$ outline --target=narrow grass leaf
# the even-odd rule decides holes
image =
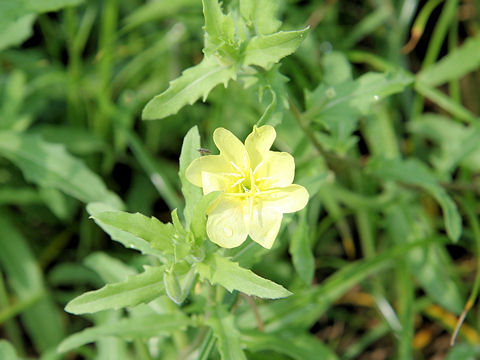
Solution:
[[[289,296],[291,293],[282,286],[271,281],[263,278],[255,274],[251,271],[241,267],[236,263],[216,253],[206,258],[203,262],[197,264],[197,271],[203,280],[208,280],[211,284],[221,285],[231,292],[235,290],[241,291],[248,295],[251,295],[263,298],[275,299]]]
[[[306,218],[306,212],[304,209],[299,215],[299,219],[290,241],[289,249],[295,269],[300,278],[307,285],[311,284],[313,279],[315,268],[315,261],[309,236],[310,233],[308,224]]]
[[[0,156],[4,156],[20,168],[28,180],[43,186],[56,188],[81,201],[86,202],[98,201],[107,203],[116,208],[122,208],[122,202],[116,195],[108,190],[100,177],[94,173],[82,162],[71,155],[60,145],[47,143],[37,136],[24,133],[17,133],[3,130],[0,134]]]
[[[131,307],[143,303],[147,303],[166,293],[162,282],[164,270],[164,267],[150,267],[146,266],[144,272],[140,274],[129,276],[126,280],[117,283],[109,284],[98,290],[87,292],[70,301],[65,308],[66,311],[74,314],[92,313],[108,309],[118,309],[126,307]]]
[[[0,265],[7,277],[8,282],[18,300],[27,303],[32,299],[36,299],[32,304],[23,311],[21,317],[27,332],[31,338],[37,350],[41,352],[57,344],[63,337],[64,329],[58,312],[55,304],[47,293],[45,288],[41,270],[36,261],[32,251],[30,249],[26,240],[22,235],[12,224],[9,219],[8,214],[2,212],[0,215]]]
[[[452,80],[458,79],[480,67],[480,34],[474,37],[468,38],[462,46],[449,53],[436,63],[417,74],[418,80],[430,86],[437,86]]]
[[[166,335],[175,331],[183,330],[188,326],[190,322],[188,318],[182,314],[152,314],[148,316],[124,319],[114,322],[88,328],[80,332],[71,335],[61,342],[58,348],[58,352],[65,352],[86,344],[97,341],[104,337],[116,337],[130,341],[137,339],[148,339],[162,335]]]
[[[329,347],[313,336],[307,335],[293,334],[288,332],[280,332],[270,333],[260,332],[256,330],[242,331],[242,342],[250,352],[271,351],[286,355],[296,360],[315,360],[319,359],[326,360],[335,360],[339,358],[335,354]]]
[[[415,159],[404,160],[396,159],[386,159],[378,157],[371,160],[368,166],[369,171],[376,176],[388,181],[395,181],[407,184],[418,186],[422,188],[432,196],[440,205],[442,209],[447,233],[450,239],[455,242],[459,239],[462,229],[462,222],[456,205],[445,190],[439,185],[436,178],[423,163]]]
[[[212,312],[206,323],[212,328],[214,336],[218,339],[218,349],[223,360],[245,360],[247,359],[241,348],[240,339],[240,334],[235,325],[233,315],[228,312],[227,311],[224,306],[218,306],[211,309]]]

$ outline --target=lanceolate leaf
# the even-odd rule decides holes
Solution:
[[[98,214],[91,216],[95,219],[100,221],[105,224],[112,226],[118,229],[131,234],[148,242],[155,248],[160,250],[166,254],[170,254],[174,252],[174,245],[177,239],[179,238],[172,224],[165,224],[153,217],[147,217],[139,213],[134,214],[118,211],[96,213]]]
[[[460,236],[462,228],[462,221],[455,204],[446,191],[441,187],[433,174],[429,171],[427,167],[420,162],[414,159],[404,161],[397,159],[392,159],[376,158],[369,163],[369,170],[375,175],[389,181],[396,181],[421,187],[431,195],[440,205],[442,209],[448,236],[452,241],[457,241]]]
[[[88,202],[98,201],[107,203],[118,209],[122,207],[121,200],[114,194],[107,189],[102,180],[79,160],[72,156],[60,145],[56,145],[45,142],[38,136],[22,133],[3,131],[0,135],[0,156],[6,157],[21,169],[27,179],[45,187],[54,187],[81,201]]]
[[[279,32],[269,35],[260,35],[253,38],[249,41],[244,54],[243,64],[244,66],[253,65],[257,65],[267,69],[272,65],[284,57],[293,53],[299,46],[307,34],[308,29],[295,31]]]
[[[153,314],[148,316],[125,319],[115,322],[89,328],[74,334],[62,341],[58,348],[58,352],[65,352],[86,344],[96,341],[100,338],[114,336],[130,341],[136,339],[147,339],[170,333],[177,330],[181,330],[185,328],[189,325],[189,319],[181,314]]]
[[[219,351],[223,360],[246,360],[245,354],[243,353],[240,342],[240,334],[236,327],[235,327],[233,315],[227,312],[224,306],[219,306],[212,309],[211,317],[207,320],[207,324],[213,329],[214,336],[217,338]]]
[[[200,142],[200,137],[197,126],[193,126],[185,136],[182,146],[179,164],[179,175],[182,185],[182,192],[185,198],[185,207],[184,214],[187,228],[189,227],[193,217],[194,208],[202,196],[202,192],[200,188],[194,185],[187,180],[185,176],[185,171],[192,161],[200,156],[199,150],[201,145]]]
[[[158,250],[152,247],[148,241],[132,234],[105,223],[95,217],[97,215],[104,212],[110,212],[115,209],[101,203],[91,203],[87,205],[87,211],[93,218],[97,225],[98,225],[107,233],[111,236],[112,240],[119,242],[127,248],[134,249],[144,254],[152,255],[156,256],[164,261],[165,259],[165,254]]]
[[[230,291],[237,290],[254,296],[273,299],[286,297],[292,294],[280,285],[256,275],[252,271],[242,268],[236,263],[216,253],[206,258],[202,263],[197,264],[197,271],[202,279],[206,279],[212,284],[218,284]]]
[[[145,271],[140,274],[128,277],[125,281],[107,285],[98,290],[88,292],[83,294],[72,300],[66,305],[65,310],[71,313],[76,314],[92,313],[108,309],[117,309],[134,306],[143,303],[147,303],[166,293],[163,284],[163,279],[164,267],[145,267]]]
[[[160,119],[177,113],[185,104],[192,104],[202,97],[204,101],[211,90],[216,86],[222,82],[226,88],[229,80],[235,77],[236,73],[233,65],[223,65],[213,56],[205,56],[201,63],[184,71],[180,77],[170,82],[169,88],[167,90],[153,98],[146,106],[143,111],[142,116],[143,120],[149,120]]]

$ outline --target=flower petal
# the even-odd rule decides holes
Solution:
[[[248,219],[245,215],[243,201],[224,197],[218,202],[218,205],[209,211],[206,228],[209,239],[220,246],[226,248],[232,248],[240,245],[247,239],[249,223]]]
[[[235,178],[233,176],[225,175],[218,173],[214,173],[210,172],[202,171],[202,180],[203,194],[207,194],[214,191],[221,191],[226,192],[231,191],[235,182]]]
[[[245,141],[245,146],[250,158],[252,170],[256,168],[258,164],[260,164],[264,157],[271,147],[276,137],[276,133],[274,128],[269,125],[265,125],[258,128],[254,126],[252,133],[249,134]]]
[[[249,234],[252,239],[259,244],[267,249],[271,248],[278,234],[283,216],[282,213],[275,210],[265,208],[261,202],[254,207],[252,217],[250,224]]]
[[[294,160],[292,156],[285,152],[279,152],[269,151],[264,155],[264,159],[255,170],[255,176],[257,185],[261,189],[266,189],[274,187],[283,187],[292,184],[294,178],[295,166]]]
[[[259,200],[265,209],[271,209],[267,211],[275,210],[281,213],[289,213],[299,211],[305,207],[309,199],[309,195],[306,189],[302,186],[295,184],[284,187],[270,189],[263,194],[258,195]]]
[[[227,162],[233,162],[235,166],[243,170],[244,172],[248,172],[250,165],[248,154],[243,143],[234,135],[229,131],[223,128],[218,128],[214,131],[213,138],[215,143],[217,147],[220,151],[220,155],[224,157]]]
[[[186,170],[185,175],[188,181],[197,186],[202,187],[202,172],[207,172],[218,173],[223,172],[227,173],[232,171],[231,166],[222,156],[218,155],[207,155],[196,159],[190,163]]]

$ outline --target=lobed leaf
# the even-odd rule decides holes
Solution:
[[[282,22],[275,18],[279,5],[278,1],[272,0],[242,0],[240,3],[240,13],[245,20],[247,25],[255,29],[258,35],[267,35],[276,32],[280,27]]]
[[[213,285],[217,284],[224,287],[231,292],[235,290],[241,291],[248,295],[251,295],[263,298],[275,299],[289,296],[291,293],[282,286],[271,281],[263,278],[255,274],[251,271],[241,267],[236,263],[216,253],[208,257],[202,262],[197,264],[197,272],[203,280],[207,280]]]
[[[208,51],[214,50],[224,44],[233,45],[235,41],[235,25],[231,15],[224,15],[218,0],[202,0],[203,8],[203,12],[205,20],[205,28],[206,36],[205,47],[208,54]]]
[[[147,303],[166,293],[162,282],[164,270],[164,267],[152,267],[146,266],[144,272],[140,274],[129,276],[125,281],[109,284],[98,290],[88,292],[81,295],[72,300],[66,305],[65,310],[70,313],[77,314],[92,313],[109,309],[118,309],[126,307],[131,307],[143,303]]]
[[[213,56],[205,56],[201,63],[184,71],[180,77],[170,82],[169,88],[149,101],[143,110],[142,117],[145,120],[161,119],[177,113],[181,108],[187,104],[192,104],[202,97],[204,101],[212,89],[216,86],[221,83],[226,87],[230,79],[235,77],[236,73],[233,65],[226,65],[222,64]]]

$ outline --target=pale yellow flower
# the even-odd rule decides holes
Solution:
[[[304,187],[293,183],[295,166],[293,157],[289,153],[269,151],[276,137],[275,129],[271,126],[266,125],[258,128],[255,126],[247,138],[244,144],[229,131],[223,128],[217,128],[213,135],[214,142],[220,151],[220,155],[210,155],[201,157],[193,161],[186,170],[186,178],[196,186],[202,187],[204,195],[214,191],[222,191],[218,199],[207,211],[207,232],[209,239],[223,248],[233,248],[243,243],[248,235],[256,242],[266,248],[271,248],[279,230],[283,214],[298,211],[305,207],[309,197],[308,193]]]

